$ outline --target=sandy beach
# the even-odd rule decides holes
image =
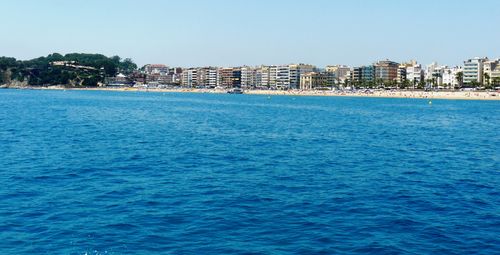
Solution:
[[[290,90],[286,91],[278,90],[245,90],[244,94],[256,95],[279,96],[329,96],[352,97],[368,97],[391,98],[404,98],[427,99],[439,99],[462,100],[500,100],[500,95],[499,91],[414,91],[406,90],[394,91],[384,90],[362,91],[347,91],[303,90]],[[47,87],[42,87],[14,88],[18,89],[57,90],[79,90],[102,91],[144,92],[180,93],[215,93],[224,94],[228,91],[224,89],[198,89],[182,88],[174,89],[152,88],[111,88],[107,87],[85,88],[65,88],[61,86],[51,86]]]

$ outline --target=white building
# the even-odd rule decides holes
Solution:
[[[301,64],[291,64],[289,65],[282,65],[275,68],[271,67],[270,71],[270,75],[271,79],[270,80],[271,86],[274,84],[272,79],[274,74],[274,69],[276,72],[275,85],[277,89],[298,89],[300,86],[300,78],[302,74],[309,73],[315,71],[315,67],[311,65]]]
[[[215,88],[218,84],[217,85],[218,79],[218,68],[214,67],[204,67],[202,68],[198,68],[197,71],[197,78],[196,80],[198,85],[206,86]]]
[[[198,85],[198,70],[195,68],[191,68],[187,69],[184,69],[182,73],[181,80],[181,85],[187,87],[194,87]]]
[[[464,84],[472,83],[473,82],[482,83],[483,81],[483,70],[484,62],[488,61],[488,59],[486,58],[481,58],[478,57],[464,61],[463,76],[463,80]]]
[[[411,84],[415,85],[419,83],[423,80],[424,76],[424,71],[422,68],[421,64],[414,63],[413,65],[407,67],[406,70],[406,81],[407,79],[410,83]]]
[[[436,71],[439,67],[438,63],[436,62],[432,62],[432,63],[426,66],[425,73],[425,80],[431,80],[436,77],[434,76],[433,76],[436,72]]]
[[[450,67],[452,68],[447,68],[443,69],[442,78],[442,85],[447,88],[451,88],[458,87],[459,85],[459,83],[457,79],[457,73],[463,71],[461,67]]]
[[[484,61],[483,73],[488,75],[487,76],[490,78],[486,80],[487,77],[484,77],[485,75],[482,77],[485,78],[484,83],[488,85],[495,83],[496,85],[500,80],[500,59],[495,60]]]
[[[309,73],[315,71],[316,68],[312,65],[302,64],[293,64],[288,66],[290,71],[289,82],[289,88],[294,89],[299,89],[300,87],[300,78],[302,74]]]
[[[256,78],[255,76],[256,82],[256,86],[259,87],[269,87],[270,85],[270,67],[268,66],[261,66],[256,69]]]
[[[257,70],[256,68],[247,66],[243,66],[241,69],[241,86],[245,88],[255,87],[257,84]]]
[[[343,65],[334,65],[332,66],[327,66],[325,71],[330,73],[334,73],[337,80],[342,83],[347,79],[350,77],[350,72],[351,68],[347,66]]]
[[[281,65],[283,66],[278,66],[276,69],[276,88],[281,89],[286,89],[290,88],[290,83],[291,77],[290,66],[288,65]]]

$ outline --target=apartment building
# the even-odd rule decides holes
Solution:
[[[218,82],[218,86],[220,86],[226,88],[231,88],[233,85],[233,79],[232,81],[233,73],[233,68],[220,68],[219,71]]]
[[[496,84],[500,83],[500,59],[495,59],[497,60],[489,60],[484,62],[483,73],[484,84]]]
[[[418,64],[416,61],[410,65],[406,67],[406,81],[407,79],[410,83],[411,84],[415,85],[421,82],[424,78],[424,71],[421,64]]]
[[[247,66],[243,66],[241,69],[241,86],[244,88],[252,88],[256,86],[257,86],[257,68]]]
[[[289,70],[289,88],[292,89],[298,89],[300,86],[300,76],[303,74],[315,71],[316,67],[312,65],[302,64],[292,64],[288,66]]]
[[[144,72],[147,74],[154,74],[165,75],[169,73],[169,67],[163,64],[148,64],[144,66]]]
[[[213,88],[217,86],[218,78],[218,69],[215,67],[203,67],[198,69],[197,73],[198,75],[197,79],[198,85],[204,86],[213,87]]]
[[[396,81],[397,79],[397,75],[399,64],[395,62],[388,60],[384,60],[378,62],[374,64],[375,68],[375,79],[379,80],[379,79],[384,81]]]
[[[300,81],[300,86],[299,86],[301,90],[310,90],[318,88],[330,88],[334,86],[335,86],[335,73],[331,72],[309,72],[307,73],[301,74]]]
[[[188,69],[184,69],[182,73],[181,80],[181,85],[185,87],[194,87],[198,86],[198,69],[194,68],[190,68]]]
[[[469,84],[474,82],[481,83],[483,82],[483,71],[484,63],[488,61],[488,59],[486,58],[481,58],[478,57],[464,61],[463,74],[463,80],[464,84]]]
[[[327,66],[325,70],[327,72],[334,73],[336,78],[338,81],[343,82],[350,77],[350,74],[351,68],[347,66],[343,65],[329,65],[331,66]]]

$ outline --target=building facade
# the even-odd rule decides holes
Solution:
[[[257,86],[257,68],[247,66],[243,66],[241,69],[241,86],[244,88],[253,88]]]
[[[350,78],[351,68],[347,66],[343,65],[334,65],[330,66],[327,66],[326,68],[326,72],[334,73],[336,78],[338,81],[339,82],[343,83],[345,80]]]
[[[398,63],[388,60],[384,60],[378,62],[374,64],[375,68],[375,79],[377,80],[381,80],[385,82],[396,81],[397,79],[397,73],[399,65]]]
[[[190,88],[198,86],[198,70],[195,68],[190,68],[188,69],[184,69],[182,73],[181,80],[181,85],[185,87],[189,87]]]
[[[375,75],[375,67],[371,65],[367,66],[362,66],[361,69],[361,81],[368,82],[374,81]]]
[[[489,60],[486,58],[481,58],[478,57],[464,61],[463,74],[463,83],[466,84],[470,84],[475,82],[481,84],[483,83],[483,69],[484,63]]]
[[[354,82],[358,82],[362,81],[362,67],[353,67],[350,74],[350,80]]]
[[[411,65],[407,67],[406,68],[406,80],[408,80],[408,82],[414,86],[415,86],[419,83],[424,79],[424,70],[422,69],[422,65],[415,62]]]
[[[147,74],[158,74],[165,75],[169,73],[169,67],[163,64],[148,64],[144,66],[144,72]]]
[[[500,83],[500,59],[495,59],[497,60],[489,60],[484,62],[483,73],[484,84],[489,85],[493,84],[495,85],[499,85]]]
[[[461,72],[463,71],[461,67],[453,67],[449,68],[445,68],[442,73],[442,86],[446,87],[447,88],[455,88],[459,86],[460,85],[457,79],[457,73]]]
[[[300,86],[299,86],[301,90],[310,90],[320,88],[331,88],[336,85],[335,84],[335,74],[331,72],[308,72],[310,73],[305,73],[301,75],[300,82]]]
[[[214,88],[217,86],[218,78],[218,69],[215,67],[203,67],[197,69],[197,85],[202,86]]]
[[[307,73],[315,71],[316,68],[312,65],[302,64],[292,64],[288,66],[290,74],[289,75],[289,88],[292,89],[298,89],[300,86],[300,79],[301,75]]]

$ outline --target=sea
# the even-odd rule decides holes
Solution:
[[[88,255],[111,254],[461,254],[500,254],[500,101],[444,100],[340,97],[325,97],[136,92],[15,90],[3,89],[0,93],[0,254],[63,254]]]

